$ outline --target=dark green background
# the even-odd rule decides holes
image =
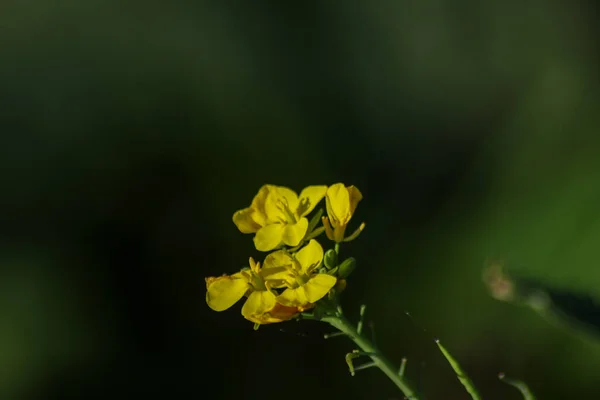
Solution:
[[[204,303],[204,277],[239,270],[255,252],[250,236],[241,235],[230,220],[234,211],[247,205],[263,183],[285,185],[300,191],[305,185],[341,182],[358,186],[364,195],[355,220],[368,223],[360,239],[341,249],[360,261],[343,299],[348,315],[355,319],[360,303],[368,304],[368,316],[375,321],[379,345],[395,360],[408,356],[408,375],[430,399],[468,399],[431,339],[438,336],[471,375],[486,399],[519,399],[518,392],[496,380],[498,371],[527,381],[540,399],[592,399],[600,397],[600,345],[549,325],[530,310],[491,299],[480,279],[485,259],[500,256],[518,270],[563,288],[600,295],[600,144],[598,23],[596,3],[583,1],[427,2],[326,2],[275,4],[175,1],[170,2],[66,1],[30,1],[0,3],[0,227],[0,396],[7,399],[122,398],[401,399],[401,394],[374,368],[350,377],[342,357],[353,348],[345,338],[323,341],[324,326],[307,322],[266,326],[255,332],[239,313],[240,305],[225,313],[213,313]]]

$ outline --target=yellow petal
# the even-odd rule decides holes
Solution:
[[[329,218],[331,224],[334,228],[339,225],[347,224],[350,218],[350,197],[347,188],[340,182],[329,187],[326,194],[326,205]]]
[[[292,318],[302,311],[296,307],[287,307],[277,303],[274,308],[270,311],[266,313],[257,315],[253,315],[245,316],[245,318],[255,323],[262,324],[267,324],[283,322]]]
[[[294,212],[298,208],[299,200],[297,194],[289,188],[278,186],[271,188],[265,202],[265,213],[270,223],[271,222],[293,222]]]
[[[267,255],[263,263],[263,269],[268,269],[272,268],[285,267],[291,266],[293,260],[290,254],[283,250],[278,250]]]
[[[324,297],[331,289],[336,284],[337,280],[336,278],[330,275],[326,274],[316,274],[311,277],[305,285],[303,285],[308,302],[314,303]]]
[[[307,218],[301,218],[297,223],[293,224],[287,224],[283,230],[282,239],[285,244],[293,247],[299,245],[302,240],[305,236],[308,229],[308,222]]]
[[[242,233],[254,233],[268,222],[265,213],[265,202],[267,196],[274,186],[272,185],[263,185],[253,199],[251,206],[237,211],[233,216],[233,221],[234,223]]]
[[[289,288],[287,289],[277,297],[277,302],[285,306],[292,307],[301,307],[307,305],[311,303],[308,299],[303,286],[296,288]]]
[[[321,246],[316,240],[312,239],[309,243],[296,253],[296,260],[300,263],[302,273],[308,274],[317,267],[322,260],[324,254],[323,249]]]
[[[262,251],[268,251],[272,250],[280,245],[283,239],[284,228],[284,224],[271,224],[266,226],[265,226],[258,230],[254,238],[254,243],[257,250]]]
[[[355,210],[358,204],[362,199],[363,198],[362,194],[359,190],[359,189],[354,186],[347,187],[347,189],[349,194],[350,208],[350,216],[354,215]]]
[[[290,254],[283,250],[279,250],[271,253],[265,258],[262,270],[261,271],[261,277],[266,281],[268,280],[272,288],[279,288],[287,286],[287,282],[290,278],[290,271],[294,266],[293,260]]]
[[[275,295],[269,291],[254,291],[249,295],[247,300],[242,308],[242,315],[247,318],[248,316],[259,315],[263,314],[273,309],[276,304]]]
[[[242,298],[247,291],[251,288],[248,281],[243,274],[238,273],[231,276],[225,276],[214,278],[206,278],[207,286],[206,301],[209,307],[215,311],[223,311],[229,308]]]
[[[296,211],[296,215],[298,218],[303,217],[309,214],[323,198],[327,191],[327,186],[323,185],[316,185],[314,186],[309,186],[302,190],[300,194],[299,202],[299,206]]]
[[[262,209],[260,208],[265,206],[264,205],[266,198],[270,191],[276,187],[273,185],[265,184],[260,188],[258,192],[255,196],[252,201],[251,207],[253,208]]]
[[[268,313],[270,317],[281,320],[288,320],[296,315],[300,312],[298,308],[292,307],[287,307],[282,305],[278,303],[272,310]]]
[[[251,208],[245,208],[234,213],[233,218],[233,222],[242,233],[254,233],[260,229],[261,225],[258,224],[253,217],[255,210]]]
[[[266,184],[261,187],[258,192],[256,196],[254,197],[250,208],[254,209],[256,211],[252,216],[253,220],[260,226],[265,226],[269,222],[265,213],[265,205],[266,199],[271,190],[275,189],[275,186]]]
[[[291,210],[296,210],[299,204],[299,200],[298,196],[296,192],[286,187],[281,186],[277,186],[274,190],[278,195],[278,197],[284,201]]]

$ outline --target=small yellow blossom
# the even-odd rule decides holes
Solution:
[[[216,311],[223,311],[231,307],[246,295],[247,297],[241,312],[246,319],[259,324],[282,322],[291,318],[300,312],[297,308],[283,306],[276,303],[276,295],[269,287],[269,282],[265,280],[259,263],[250,258],[250,269],[243,270],[230,276],[212,277],[206,278],[207,291],[206,296],[206,301],[209,307]]]
[[[282,249],[268,255],[265,260],[264,274],[272,281],[274,286],[281,287],[287,287],[277,298],[277,302],[284,306],[297,308],[302,311],[313,307],[315,303],[326,295],[337,282],[336,278],[328,274],[314,273],[316,269],[320,264],[323,258],[323,250],[320,244],[313,239],[293,256]]]
[[[346,187],[341,182],[328,187],[326,194],[326,206],[328,217],[323,217],[322,219],[327,237],[337,243],[354,239],[364,228],[364,223],[361,224],[357,231],[353,233],[350,237],[344,237],[347,226],[353,215],[359,201],[362,200],[362,195],[358,188],[352,186]]]
[[[254,199],[250,207],[237,211],[233,217],[233,221],[242,233],[255,233],[254,241],[256,249],[260,251],[270,251],[284,244],[293,247],[298,245],[306,235],[309,223],[306,217],[324,197],[328,186],[308,186],[298,195],[292,190],[286,187],[271,185],[263,185]]]

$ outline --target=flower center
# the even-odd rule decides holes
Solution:
[[[256,291],[264,291],[268,290],[263,279],[257,274],[253,271],[250,274],[250,283]]]
[[[299,271],[299,266],[297,262],[298,261],[294,261],[293,266],[288,269],[288,275],[286,279],[287,285],[291,288],[297,288],[304,285],[309,280],[309,276],[304,273]]]
[[[278,209],[283,213],[286,218],[283,222],[290,224],[295,224],[297,221],[295,217],[295,214],[290,210],[289,205],[287,201],[287,199],[283,198],[278,200]]]
[[[298,274],[295,276],[295,280],[298,286],[302,286],[304,285],[308,282],[309,278],[306,274]]]

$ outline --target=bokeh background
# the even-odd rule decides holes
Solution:
[[[262,183],[285,185],[300,191],[305,185],[341,182],[358,186],[364,195],[354,223],[368,222],[364,233],[341,251],[360,260],[344,298],[346,313],[356,319],[360,303],[368,304],[368,318],[375,322],[378,343],[393,360],[408,357],[408,375],[429,399],[468,399],[432,339],[438,336],[469,373],[486,399],[520,399],[519,393],[498,381],[497,372],[525,380],[541,399],[599,399],[600,342],[550,325],[531,310],[492,299],[480,279],[486,258],[506,258],[516,271],[568,290],[600,296],[600,112],[597,4],[591,1],[409,2],[404,1],[280,4],[186,1],[154,2],[9,0],[0,3],[0,227],[0,397],[4,399],[126,398],[211,399],[398,399],[402,397],[380,371],[369,369],[350,377],[343,359],[353,345],[343,338],[323,341],[324,325],[306,322],[266,326],[255,332],[239,313],[240,306],[219,314],[206,307],[204,277],[238,270],[255,252],[250,236],[239,233],[231,221],[233,211],[247,206]]]

